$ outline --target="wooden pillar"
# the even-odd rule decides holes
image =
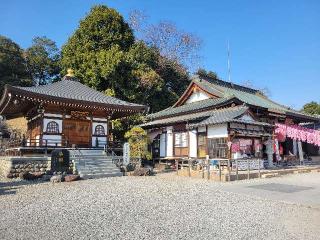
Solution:
[[[90,136],[89,143],[89,148],[91,148],[93,144],[92,145],[93,130],[92,131],[93,125],[93,114],[91,111],[89,114],[90,119],[89,136]]]
[[[63,109],[62,116],[62,125],[61,140],[61,146],[63,146],[67,147],[66,141],[66,137],[64,131],[64,127],[66,116],[66,109]]]

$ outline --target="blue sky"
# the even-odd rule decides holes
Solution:
[[[255,87],[261,88],[266,87],[270,89],[272,99],[286,105],[299,109],[303,104],[312,100],[320,102],[320,0],[283,0],[279,1],[271,0],[266,1],[250,0],[227,0],[223,1],[203,0],[160,0],[116,0],[112,1],[78,0],[66,0],[62,1],[52,0],[19,0],[3,0],[0,4],[0,34],[10,38],[25,48],[29,46],[34,36],[46,36],[57,42],[58,46],[63,45],[78,25],[78,21],[88,13],[92,5],[101,3],[116,9],[126,17],[131,10],[136,9],[145,11],[148,16],[150,22],[155,23],[161,20],[168,20],[176,23],[180,28],[198,35],[203,40],[202,57],[202,64],[206,69],[215,71],[223,79],[227,79],[227,56],[226,43],[229,38],[231,50],[231,77],[233,82],[240,83],[250,80]]]

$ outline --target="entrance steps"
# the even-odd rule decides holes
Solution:
[[[74,160],[75,164],[76,164],[76,168],[81,178],[88,179],[95,178],[110,177],[123,176],[123,174],[117,166],[113,162],[112,156],[108,156],[101,150],[83,150],[70,150],[70,160]]]

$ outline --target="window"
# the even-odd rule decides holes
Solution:
[[[177,156],[188,156],[188,133],[186,132],[178,132],[174,134],[174,155]]]
[[[228,150],[227,143],[227,139],[225,138],[211,138],[213,139],[208,139],[208,147],[209,157],[212,158],[227,158],[227,148]]]
[[[49,133],[59,133],[59,127],[58,123],[54,121],[50,121],[47,125],[46,132]]]
[[[101,125],[97,125],[95,128],[95,134],[93,135],[100,135],[98,136],[105,135],[105,130],[103,126]]]
[[[187,132],[182,132],[178,133],[175,133],[175,147],[188,147],[188,139]]]

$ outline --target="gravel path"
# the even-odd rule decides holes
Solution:
[[[319,227],[320,211],[316,209],[229,192],[222,191],[219,183],[209,182],[199,179],[179,178],[169,174],[152,177],[127,177],[99,179],[57,184],[53,185],[49,183],[27,184],[17,181],[6,183],[0,180],[0,239],[319,239],[320,233]]]

